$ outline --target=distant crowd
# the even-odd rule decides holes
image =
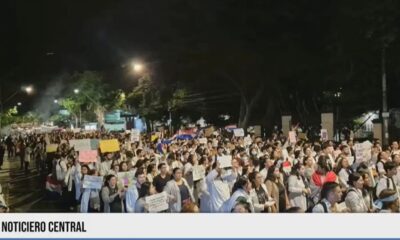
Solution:
[[[131,132],[117,132],[95,131],[89,132],[55,131],[47,133],[25,133],[7,137],[0,143],[0,167],[6,152],[9,157],[20,161],[20,167],[28,173],[32,162],[38,171],[48,173],[46,188],[48,196],[58,199],[69,211],[82,212],[108,212],[131,213],[162,212],[243,213],[280,213],[295,212],[328,213],[344,212],[355,213],[399,212],[400,162],[400,149],[397,141],[393,141],[390,146],[382,147],[379,141],[358,143],[350,139],[337,143],[330,141],[309,141],[298,137],[294,139],[282,134],[276,134],[264,139],[251,134],[244,136],[233,134],[224,134],[221,130],[208,133],[200,129],[196,129],[196,135],[179,138],[164,139],[160,136],[140,134],[139,139],[133,139]],[[99,140],[101,145],[95,147],[96,159],[91,161],[82,161],[83,152],[77,150],[69,143],[76,139]],[[101,146],[102,140],[118,140],[118,150],[106,151]],[[7,204],[0,198],[0,208],[5,211]],[[49,150],[49,145],[56,146],[55,150]],[[94,185],[100,179],[100,188]],[[364,149],[360,152],[361,144]]]

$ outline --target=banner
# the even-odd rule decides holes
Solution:
[[[205,178],[205,168],[201,165],[196,165],[198,166],[193,166],[192,171],[193,177],[193,181],[197,181],[202,179]]]
[[[102,153],[111,152],[116,152],[120,150],[120,148],[119,143],[117,139],[112,139],[110,140],[101,140],[100,143],[100,149]]]
[[[166,192],[161,192],[163,193],[156,194],[149,196],[145,197],[145,201],[148,206],[148,210],[150,213],[154,213],[163,211],[168,209],[168,207],[169,207],[167,202],[168,200]]]
[[[296,132],[294,131],[289,131],[289,142],[293,144],[296,144],[297,140],[296,139]]]
[[[101,189],[103,184],[103,177],[93,176],[85,175],[83,181],[83,188],[86,189]]]
[[[130,137],[132,142],[139,142],[140,140],[140,130],[138,129],[131,129],[131,133]]]
[[[224,155],[226,156],[219,156],[217,157],[217,161],[218,161],[220,165],[219,167],[221,168],[225,168],[232,167],[232,156],[228,155]]]
[[[59,144],[50,144],[46,145],[46,152],[48,153],[52,153],[57,151],[58,145]]]
[[[238,129],[233,129],[234,135],[236,137],[244,137],[244,129],[242,128],[236,128]]]
[[[84,163],[86,163],[97,162],[98,152],[97,150],[87,150],[85,151],[80,151],[79,154],[79,162]]]
[[[74,147],[75,151],[81,151],[92,150],[91,145],[91,140],[89,139],[77,139],[75,140],[71,140],[69,141],[70,145],[70,147]]]

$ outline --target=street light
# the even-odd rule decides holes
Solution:
[[[74,93],[77,94],[81,91],[78,89],[74,89]]]
[[[58,104],[58,100],[56,98],[54,101],[55,104]]]
[[[141,73],[143,71],[144,67],[142,64],[138,63],[132,63],[132,67],[134,71],[134,72],[139,73]]]
[[[33,91],[33,87],[32,86],[28,86],[24,88],[24,90],[27,94],[31,94]]]
[[[17,105],[20,106],[23,104],[20,102],[18,102]]]

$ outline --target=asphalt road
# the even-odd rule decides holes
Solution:
[[[5,199],[10,209],[10,212],[17,212],[21,213],[32,212],[71,212],[66,208],[65,208],[60,200],[51,199],[46,195],[45,186],[45,181],[47,173],[41,173],[37,171],[34,163],[32,161],[28,174],[24,170],[20,170],[20,164],[19,159],[9,159],[6,155],[2,168],[4,170],[0,170],[0,183],[2,187]]]

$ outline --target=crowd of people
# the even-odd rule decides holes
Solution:
[[[253,134],[241,138],[221,130],[208,134],[199,129],[195,137],[168,139],[155,138],[148,135],[141,135],[140,141],[132,141],[130,133],[98,131],[87,132],[55,131],[48,133],[35,133],[8,137],[1,143],[0,156],[2,162],[5,152],[10,156],[17,156],[21,163],[21,168],[29,173],[29,163],[33,160],[38,171],[48,171],[49,175],[46,184],[47,192],[61,196],[60,200],[70,211],[85,212],[98,212],[141,213],[150,212],[147,197],[162,193],[167,195],[166,202],[168,208],[160,212],[243,213],[281,213],[290,212],[331,213],[340,212],[356,213],[399,212],[400,162],[400,151],[398,142],[393,141],[390,146],[382,147],[379,141],[371,143],[369,159],[358,160],[354,148],[355,142],[351,139],[337,143],[330,141],[309,141],[305,139],[298,139],[294,142],[282,134],[276,134],[264,139]],[[79,153],[68,143],[74,139],[117,139],[120,146],[119,151],[103,152],[99,149],[97,161],[88,163],[79,162]],[[84,187],[85,176],[103,177],[102,189]],[[119,173],[128,173],[130,184],[124,184],[118,179]],[[56,152],[45,152],[48,144],[58,144]],[[227,164],[220,159],[230,159],[231,163]]]

